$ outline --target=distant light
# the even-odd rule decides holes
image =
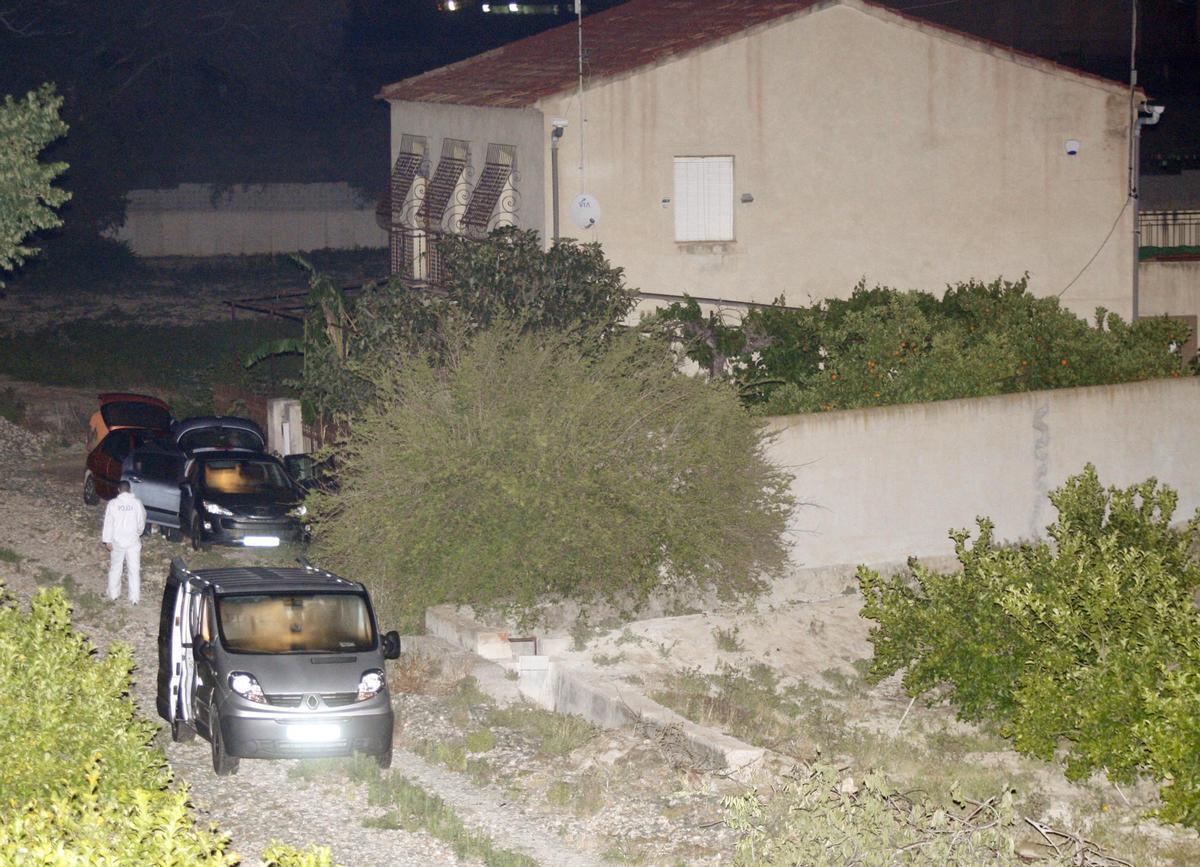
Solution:
[[[491,5],[488,3],[482,3],[481,8],[482,12],[487,13],[491,11]]]
[[[519,4],[514,2],[510,2],[508,6],[509,11],[514,13],[519,11]]]
[[[447,0],[446,7],[448,11],[457,11],[458,5],[457,0]]]

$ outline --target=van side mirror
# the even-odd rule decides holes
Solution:
[[[399,634],[395,629],[384,634],[382,642],[383,646],[383,652],[385,659],[391,660],[399,658],[401,654],[401,643]]]

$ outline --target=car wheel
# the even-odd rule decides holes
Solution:
[[[215,711],[211,716],[210,729],[210,740],[212,751],[212,759],[214,771],[217,776],[231,776],[237,773],[239,765],[239,759],[231,756],[226,751],[221,732],[219,716]]]
[[[83,500],[86,505],[91,506],[98,504],[100,498],[97,492],[95,480],[90,470],[85,472],[83,488]]]
[[[171,734],[173,742],[178,743],[184,743],[192,741],[195,736],[195,731],[177,716],[171,723]]]
[[[202,533],[202,526],[200,516],[194,515],[191,522],[190,535],[191,546],[194,551],[199,551],[204,549],[204,543]]]
[[[388,749],[386,752],[374,755],[374,757],[378,767],[382,770],[386,770],[390,768],[392,764],[392,750]]]

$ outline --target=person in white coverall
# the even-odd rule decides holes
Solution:
[[[140,595],[140,564],[141,538],[146,522],[146,514],[144,506],[131,491],[129,482],[124,480],[119,483],[119,495],[108,503],[105,514],[101,541],[110,552],[110,566],[108,575],[107,598],[113,602],[119,598],[123,565],[128,566],[128,593],[130,604],[138,605]]]

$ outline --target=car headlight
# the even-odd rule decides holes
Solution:
[[[306,505],[300,504],[289,511],[289,516],[297,518],[301,518],[307,515],[307,510]]]
[[[373,669],[364,672],[361,676],[356,701],[363,701],[375,697],[383,690],[385,683],[383,670]]]
[[[261,687],[254,676],[246,672],[235,671],[230,673],[228,677],[229,687],[238,695],[250,701],[261,703],[266,703],[265,697]]]
[[[233,513],[229,510],[217,504],[207,501],[202,501],[202,505],[205,511],[209,512],[211,514],[223,516],[232,516]]]

